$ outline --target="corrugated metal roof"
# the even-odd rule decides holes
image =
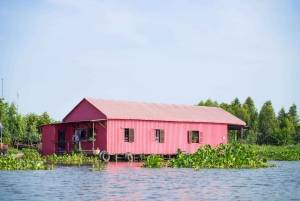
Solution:
[[[216,107],[194,106],[187,105],[169,104],[156,103],[138,102],[131,101],[109,100],[89,98],[84,98],[100,111],[107,116],[107,119],[134,119],[147,120],[170,121],[195,122],[217,123],[221,123],[237,125],[247,125],[243,121],[231,114],[221,108]]]

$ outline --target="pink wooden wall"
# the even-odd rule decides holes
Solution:
[[[198,123],[178,122],[148,121],[136,120],[108,120],[106,129],[97,122],[94,123],[94,127],[96,132],[96,140],[94,143],[94,149],[105,150],[112,154],[116,153],[120,154],[128,152],[135,154],[143,154],[141,153],[149,154],[153,153],[160,154],[176,154],[178,148],[189,153],[197,151],[200,145],[210,144],[212,146],[218,145],[220,143],[227,144],[227,124]],[[43,142],[42,151],[44,156],[49,155],[54,153],[54,147],[57,154],[58,149],[58,144],[53,144],[53,140],[58,141],[58,130],[65,130],[66,135],[65,140],[72,140],[74,132],[74,126],[81,128],[87,128],[86,123],[80,123],[76,124],[68,123],[63,123],[61,124],[47,125],[43,127],[43,133],[42,138]],[[197,130],[203,133],[203,143],[188,143],[188,130]],[[160,129],[165,130],[165,143],[157,143],[153,134],[153,130]],[[124,142],[124,132],[122,131],[126,128],[134,128],[134,142]],[[81,142],[81,146],[86,150],[92,150],[92,142]],[[70,141],[68,149],[68,142],[62,150],[64,152],[74,150],[74,145]],[[103,121],[101,125],[106,125]]]
[[[65,130],[65,140],[67,141],[71,141],[73,137],[75,129],[78,127],[79,128],[87,128],[87,123],[78,123],[74,124],[70,123],[64,123],[60,124],[56,124],[48,125],[43,126],[42,142],[42,152],[43,156],[49,155],[53,154],[55,149],[56,155],[58,151],[58,145],[56,142],[54,145],[53,141],[58,141],[58,131],[61,130]],[[106,150],[107,149],[106,142],[106,131],[99,123],[95,122],[94,125],[96,136],[95,135],[96,140],[94,143],[94,149]],[[81,144],[81,148],[87,150],[92,150],[93,145],[92,142],[87,141],[83,142],[82,140]],[[66,142],[65,144],[65,148],[62,148],[62,152],[71,151],[74,149],[74,144],[71,142]],[[76,128],[73,127],[75,126]]]
[[[101,119],[106,119],[106,116],[92,105],[84,99],[82,102],[81,102],[65,117],[64,122],[70,122],[86,120]]]
[[[159,154],[176,154],[178,148],[189,153],[197,151],[201,144],[192,143],[188,143],[188,130],[198,130],[199,132],[203,132],[203,145],[209,144],[212,146],[218,145],[220,143],[227,144],[227,124],[198,123],[176,122],[148,121],[134,120],[108,120],[107,127],[107,151],[110,153],[123,153],[130,152],[134,154],[139,154],[143,153],[148,154],[154,153]],[[121,129],[126,128],[134,128],[134,142],[124,142]],[[161,129],[165,130],[165,143],[156,143],[153,134],[153,129]]]
[[[53,146],[54,146],[51,140],[54,140],[54,131],[55,133],[54,126],[52,125],[44,125],[42,129],[42,155],[44,156],[53,154]]]

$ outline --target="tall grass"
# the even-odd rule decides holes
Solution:
[[[252,150],[256,151],[258,155],[268,160],[277,161],[300,161],[300,144],[297,145],[281,146],[259,145],[252,145],[250,146]]]

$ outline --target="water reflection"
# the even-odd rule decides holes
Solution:
[[[139,168],[142,162],[108,162],[107,165],[108,168],[113,167],[132,167]]]
[[[300,173],[300,162],[275,162],[281,166],[277,168],[237,170],[207,169],[196,171],[189,169],[173,169],[169,168],[157,169],[152,169],[140,168],[140,163],[114,162],[108,164],[104,172],[90,172],[91,166],[57,166],[55,170],[51,171],[0,171],[0,200],[102,200],[212,200],[296,200],[300,198],[300,181],[299,177]]]

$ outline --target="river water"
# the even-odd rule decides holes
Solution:
[[[90,171],[91,166],[56,166],[56,170],[46,171],[0,171],[0,200],[69,200],[180,200],[289,200],[300,200],[300,162],[271,162],[280,165],[276,168],[254,169],[205,169],[198,171],[186,168],[178,169],[167,168],[155,169],[140,168],[139,163],[109,163],[105,170],[100,172],[94,172]]]

